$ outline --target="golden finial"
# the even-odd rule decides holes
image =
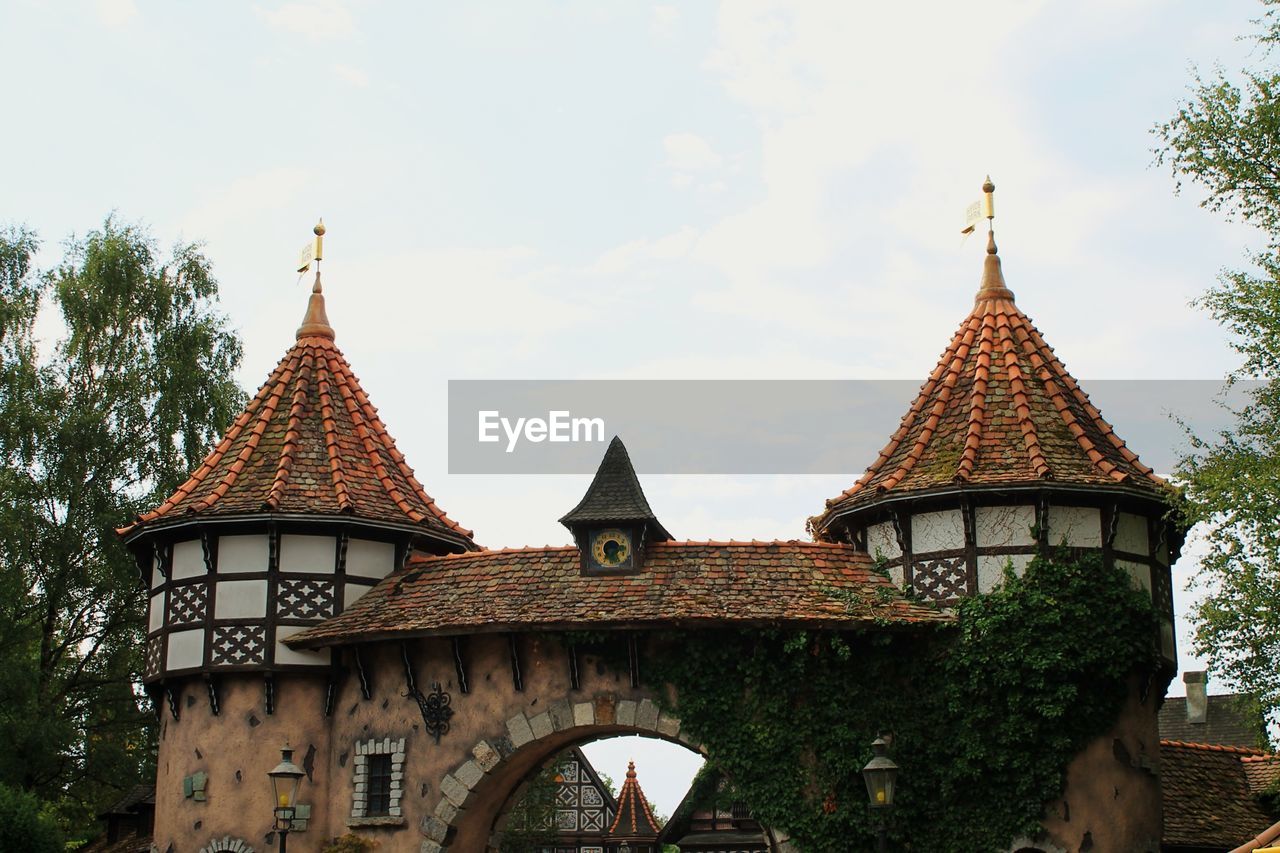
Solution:
[[[1003,299],[1012,300],[1014,295],[1005,282],[994,236],[994,194],[995,186],[988,174],[983,184],[982,215],[988,219],[989,226],[986,257],[981,281],[976,301],[987,299]]]
[[[297,331],[297,338],[316,337],[334,338],[334,332],[328,320],[322,291],[320,273],[320,264],[323,254],[323,237],[326,230],[321,218],[313,228],[314,239],[302,251],[298,273],[306,273],[314,260],[316,269],[314,283],[302,324]]]

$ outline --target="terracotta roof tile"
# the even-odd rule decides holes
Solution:
[[[191,516],[209,517],[261,513],[340,515],[385,522],[406,523],[445,533],[465,547],[474,547],[470,532],[448,518],[419,484],[338,347],[327,323],[318,277],[305,320],[296,341],[222,439],[189,479],[159,506],[119,532],[126,535],[139,525]]]
[[[885,496],[954,484],[996,485],[1047,480],[1072,485],[1125,485],[1157,495],[1165,492],[1166,484],[1130,450],[1092,404],[1006,288],[992,240],[983,279],[972,311],[963,321],[885,448],[855,485],[830,501],[815,525],[819,532],[839,510],[873,502]]]
[[[638,782],[634,761],[630,761],[625,781],[617,798],[617,811],[613,822],[608,831],[608,835],[613,838],[640,839],[655,839],[662,830],[653,815],[648,802]]]
[[[1270,758],[1255,751],[1236,747],[1161,740],[1161,782],[1164,818],[1164,843],[1168,845],[1203,846],[1207,848],[1230,849],[1246,838],[1267,829],[1273,822],[1256,801],[1246,768]]]
[[[342,614],[289,638],[290,645],[312,647],[399,636],[565,628],[569,626],[623,627],[648,624],[685,625],[797,623],[844,628],[876,621],[902,624],[951,622],[952,616],[904,599],[888,579],[873,570],[870,556],[847,545],[807,542],[665,542],[649,544],[643,569],[638,574],[604,577],[582,575],[579,550],[571,546],[496,550],[415,559],[379,583]]]

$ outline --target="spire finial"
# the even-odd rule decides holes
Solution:
[[[629,760],[628,766],[627,777],[633,779],[637,777],[634,760]]]
[[[986,256],[979,290],[975,298],[975,302],[990,299],[1014,299],[1014,294],[1006,286],[1003,276],[994,235],[994,184],[988,174],[983,184],[982,215],[988,219],[989,226]]]
[[[322,337],[333,339],[335,335],[327,317],[321,283],[320,264],[323,254],[323,237],[326,232],[322,217],[313,228],[314,240],[303,251],[299,272],[304,274],[314,260],[316,269],[314,281],[306,312],[301,325],[297,331],[297,338],[312,337]]]

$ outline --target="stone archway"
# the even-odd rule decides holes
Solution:
[[[622,698],[616,693],[598,693],[589,701],[573,703],[563,699],[551,704],[547,710],[532,716],[523,711],[507,720],[503,729],[473,744],[468,758],[439,780],[440,799],[434,814],[422,819],[421,830],[426,837],[421,852],[495,850],[492,829],[501,811],[525,779],[554,755],[572,745],[609,736],[634,734],[675,742],[705,755],[701,744],[682,734],[679,718],[661,711],[653,700]]]

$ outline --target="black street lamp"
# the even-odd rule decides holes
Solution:
[[[884,811],[893,807],[897,775],[900,769],[888,756],[888,743],[880,736],[872,744],[873,756],[862,770],[870,801],[869,808],[878,813],[879,819],[877,829],[879,853],[887,853],[887,825]]]
[[[292,761],[293,750],[287,743],[281,750],[281,761],[274,769],[268,772],[272,784],[273,794],[273,812],[275,820],[275,829],[280,833],[280,853],[287,853],[287,837],[293,825],[301,779],[307,774]]]

